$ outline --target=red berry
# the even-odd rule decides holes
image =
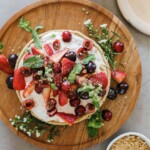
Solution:
[[[102,118],[106,121],[110,121],[112,117],[112,112],[110,110],[106,109],[107,110],[103,110],[102,113]]]
[[[31,99],[27,99],[29,100],[25,100],[22,104],[22,105],[25,109],[30,110],[34,107],[34,101]]]
[[[56,73],[58,74],[54,74],[54,78],[52,79],[54,79],[54,83],[55,83],[58,89],[60,89],[62,85],[62,74],[60,73]]]
[[[45,44],[44,47],[45,50],[49,56],[53,55],[53,51],[50,45],[49,44]]]
[[[78,107],[80,104],[81,100],[80,99],[76,99],[74,100],[70,100],[70,106],[74,107]]]
[[[60,41],[57,39],[53,42],[53,47],[55,50],[59,50],[61,45]]]
[[[67,31],[64,31],[62,34],[63,41],[66,42],[70,42],[72,40],[72,36],[71,32]]]
[[[22,74],[25,76],[23,77],[28,77],[32,75],[32,70],[29,68],[23,67],[22,70]]]
[[[95,110],[95,106],[93,104],[89,103],[86,105],[86,112],[91,113],[93,113]]]
[[[63,106],[67,104],[68,103],[68,99],[65,93],[61,91],[59,91],[58,99],[60,106]]]
[[[56,73],[60,73],[61,71],[61,64],[59,63],[55,63],[53,69],[54,72]]]
[[[56,97],[58,94],[58,90],[53,90],[53,97]]]
[[[100,73],[95,74],[90,77],[89,79],[92,83],[94,86],[101,84],[104,90],[107,86],[108,84],[108,79],[105,73],[104,72],[100,72]]]
[[[49,98],[46,105],[46,109],[49,113],[50,112],[55,108],[57,102],[56,101],[54,98]]]
[[[84,106],[80,105],[75,109],[75,112],[76,116],[83,116],[86,112],[86,110]]]
[[[88,52],[83,48],[80,48],[77,52],[77,54],[78,58],[82,60],[83,59],[88,56]]]
[[[118,41],[114,43],[113,44],[113,48],[115,52],[119,53],[123,52],[124,48],[124,44],[122,42]]]
[[[62,89],[64,92],[68,92],[70,88],[70,85],[68,81],[64,81],[62,84]]]
[[[47,114],[51,117],[53,117],[56,113],[57,115],[57,110],[55,106],[52,110],[47,112]]]
[[[83,44],[83,48],[87,50],[92,50],[93,46],[93,42],[90,40],[86,40],[88,39],[84,40]]]
[[[125,79],[126,75],[127,74],[121,71],[113,70],[111,70],[111,77],[116,81],[119,83],[120,83]]]
[[[41,94],[43,90],[43,88],[41,84],[37,84],[36,83],[35,88],[36,93]]]
[[[67,92],[67,95],[69,99],[74,100],[78,98],[78,95],[76,91],[71,91]]]
[[[62,60],[62,74],[63,76],[67,76],[71,71],[75,65],[75,62],[71,61],[70,59],[64,58]]]

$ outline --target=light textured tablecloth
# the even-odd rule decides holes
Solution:
[[[138,46],[140,55],[141,57],[143,73],[143,81],[141,93],[139,100],[134,111],[125,124],[118,132],[109,139],[106,141],[89,149],[90,150],[105,150],[108,144],[113,138],[122,133],[130,131],[134,131],[139,132],[145,135],[149,138],[150,138],[150,37],[144,35],[136,30],[127,23],[122,16],[117,6],[116,0],[92,0],[100,4],[112,12],[118,17],[122,20],[122,21],[127,27],[132,34]],[[26,142],[22,139],[18,137],[8,129],[2,121],[0,121],[0,150],[42,150]],[[0,0],[0,29],[5,22],[5,21],[11,17],[13,13],[14,13],[29,4],[36,1],[37,0]]]

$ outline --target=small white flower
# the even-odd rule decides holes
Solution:
[[[20,106],[20,110],[24,109],[22,108],[24,107]]]
[[[49,143],[53,142],[53,139],[49,140],[46,141]]]
[[[23,122],[27,122],[27,118],[23,118]]]
[[[99,26],[102,28],[106,28],[107,26],[107,24],[103,24]]]
[[[9,121],[11,122],[12,120],[10,117]]]
[[[90,24],[92,24],[91,19],[87,19],[89,20],[84,21],[84,25],[86,25],[86,26]]]
[[[28,136],[30,137],[31,136],[31,132],[27,132]]]
[[[26,128],[23,128],[23,131],[26,132]]]
[[[36,130],[36,137],[40,137],[41,135],[42,134],[37,131],[39,130]]]
[[[20,126],[19,129],[22,130],[23,130],[23,126]]]
[[[17,119],[20,119],[22,117],[18,116],[17,115]]]
[[[103,40],[98,41],[99,44],[106,43],[108,41],[105,39]]]
[[[16,123],[12,122],[11,121],[11,125],[14,125]]]
[[[15,118],[19,117],[17,116],[19,115],[15,115]]]

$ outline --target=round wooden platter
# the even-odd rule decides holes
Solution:
[[[113,113],[113,117],[111,121],[105,122],[105,126],[99,130],[98,137],[93,139],[88,138],[86,126],[86,121],[76,124],[66,129],[62,129],[61,136],[55,138],[53,143],[47,143],[45,136],[39,139],[34,137],[29,138],[27,135],[19,131],[16,131],[13,126],[11,126],[9,122],[9,118],[13,118],[17,114],[21,113],[19,100],[14,90],[9,90],[5,83],[7,75],[1,72],[0,73],[0,95],[1,99],[0,101],[1,119],[19,136],[31,143],[48,149],[62,149],[75,150],[79,150],[92,145],[96,144],[105,140],[117,131],[125,122],[133,111],[139,95],[141,86],[141,65],[139,56],[137,48],[135,43],[131,35],[124,25],[119,21],[119,19],[107,10],[100,6],[89,1],[85,0],[43,0],[35,3],[27,7],[20,11],[8,20],[1,30],[0,35],[0,41],[4,43],[5,47],[4,53],[7,57],[11,52],[19,53],[21,49],[25,46],[28,41],[31,40],[31,35],[18,27],[18,19],[23,15],[25,19],[30,20],[32,26],[40,25],[44,25],[44,29],[40,32],[43,32],[54,29],[67,29],[78,30],[87,35],[89,34],[86,28],[83,23],[87,19],[91,18],[93,23],[96,28],[99,28],[99,25],[104,23],[108,24],[108,28],[112,31],[115,31],[122,36],[121,40],[125,45],[125,50],[123,54],[117,56],[115,60],[119,61],[125,65],[125,71],[127,74],[126,81],[129,85],[129,89],[126,95],[119,95],[115,101],[107,100],[106,101],[103,106],[102,109],[106,108],[111,110]],[[89,11],[88,15],[83,12],[82,7]],[[112,83],[112,87],[116,85]]]

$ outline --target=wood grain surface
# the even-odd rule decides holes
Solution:
[[[7,125],[10,128],[19,136],[31,143],[44,148],[54,150],[60,149],[65,150],[79,150],[92,145],[96,144],[105,140],[117,131],[125,122],[132,112],[137,101],[140,92],[141,84],[141,65],[137,48],[135,43],[131,35],[124,25],[118,20],[118,18],[102,7],[87,0],[42,0],[27,7],[22,10],[9,19],[6,24],[2,28],[0,34],[0,40],[4,43],[5,47],[4,54],[7,56],[12,53],[19,53],[20,51],[26,44],[31,38],[31,35],[18,27],[18,19],[23,15],[25,19],[30,20],[32,26],[39,25],[43,25],[44,29],[40,32],[45,32],[49,30],[56,29],[65,29],[78,30],[88,36],[88,32],[86,28],[83,23],[87,19],[91,18],[93,23],[96,28],[98,28],[100,24],[107,23],[109,29],[116,32],[122,36],[121,40],[125,45],[125,49],[124,53],[116,57],[116,60],[119,61],[125,65],[125,71],[127,74],[126,82],[129,83],[129,89],[126,95],[123,96],[119,95],[115,101],[107,100],[102,108],[110,109],[113,113],[113,118],[110,122],[105,122],[105,126],[101,129],[100,129],[98,137],[93,139],[88,138],[86,126],[84,121],[66,129],[61,128],[62,132],[60,137],[55,138],[53,143],[46,143],[46,135],[40,139],[35,137],[28,138],[23,132],[17,131],[11,126],[9,122],[9,118],[13,118],[15,114],[21,114],[20,105],[18,98],[14,90],[9,90],[5,83],[7,75],[1,72],[0,73],[0,95],[1,99],[0,102],[1,118]],[[89,15],[86,15],[82,10],[83,7],[89,11]],[[113,87],[117,86],[113,81],[112,86]]]

